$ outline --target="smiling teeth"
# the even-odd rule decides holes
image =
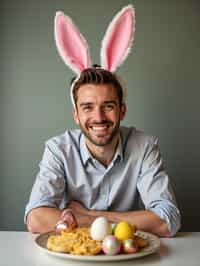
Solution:
[[[100,130],[98,131],[103,130],[107,128],[107,126],[101,126],[95,127],[96,126],[92,127],[92,129],[97,131]]]

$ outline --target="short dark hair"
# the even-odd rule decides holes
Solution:
[[[76,106],[77,100],[77,94],[79,87],[85,84],[109,84],[113,85],[114,89],[116,89],[117,97],[118,95],[119,103],[120,107],[121,107],[123,100],[123,90],[122,86],[119,81],[116,75],[107,70],[101,68],[96,65],[93,66],[95,67],[89,68],[88,68],[82,71],[79,78],[75,83],[73,89],[73,96],[75,104]],[[74,77],[71,82],[72,83],[75,79]]]

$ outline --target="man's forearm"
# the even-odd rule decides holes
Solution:
[[[84,221],[87,217],[88,227],[94,219],[99,216],[103,216],[107,218],[110,222],[116,223],[122,220],[124,220],[132,224],[136,225],[139,230],[142,230],[150,232],[155,234],[161,237],[167,237],[171,236],[166,223],[165,221],[161,219],[161,218],[151,211],[146,210],[136,211],[119,212],[111,211],[103,211],[89,210],[87,209],[77,201],[73,201],[67,206],[72,209],[75,214],[75,215],[78,219],[78,223],[80,224],[79,221]],[[76,215],[77,213],[78,215],[77,217]]]
[[[40,207],[32,210],[30,212],[27,217],[27,225],[28,231],[29,231],[33,233],[42,233],[54,230],[55,228],[56,223],[60,220],[62,210],[56,208],[44,207]],[[88,213],[81,213],[74,208],[72,208],[72,212],[74,215],[76,219],[79,226],[84,227],[89,227],[96,217],[91,215]]]
[[[151,211],[145,210],[143,211],[134,211],[122,212],[102,211],[87,211],[93,216],[102,216],[107,217],[107,219],[111,222],[116,223],[122,220],[124,220],[132,224],[136,225],[136,227],[140,230],[148,231],[161,237],[169,237],[170,235],[166,222],[159,217]]]
[[[54,230],[55,226],[55,225],[60,218],[61,212],[61,210],[56,208],[48,207],[40,207],[38,208],[33,209],[28,213],[27,220],[27,225],[28,231],[32,232],[33,233],[42,233]]]
[[[88,210],[78,203],[77,202],[73,202],[68,205],[72,210],[78,222],[79,226],[90,226],[94,219],[99,216],[103,216],[107,218],[111,222],[116,223],[122,220],[125,220],[131,224],[136,225],[138,229],[150,232],[162,237],[169,237],[170,235],[166,222],[158,217],[158,216],[151,211],[143,210],[145,211],[132,211],[124,212],[102,211]],[[41,233],[54,230],[55,226],[59,219],[62,211],[60,209],[47,207],[39,207],[31,210],[27,217],[27,227],[30,232],[35,233]]]

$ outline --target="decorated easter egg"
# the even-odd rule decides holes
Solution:
[[[105,217],[99,217],[95,219],[91,226],[90,231],[91,238],[95,240],[102,241],[106,236],[111,234],[112,232],[112,231],[111,225]]]
[[[130,224],[129,223],[125,221],[122,221],[118,223],[115,228],[114,233],[115,237],[120,240],[124,240],[132,237],[135,232],[135,227]]]
[[[74,215],[73,214],[71,209],[65,209],[61,214],[61,218],[57,223],[55,226],[55,230],[56,234],[60,234],[61,232],[62,231],[69,232],[71,231],[78,226],[78,224]]]
[[[116,237],[112,235],[109,235],[105,237],[102,243],[102,249],[105,254],[110,255],[115,255],[119,253],[121,248],[121,244],[119,240]]]
[[[55,229],[56,234],[60,234],[61,232],[62,231],[67,230],[69,228],[67,222],[61,221],[60,221],[56,224]]]
[[[138,247],[137,247],[136,243],[135,243],[133,238],[129,238],[129,239],[124,240],[122,244],[123,251],[126,253],[136,253],[138,251]]]
[[[111,224],[112,233],[113,235],[116,227],[116,224],[114,223]]]

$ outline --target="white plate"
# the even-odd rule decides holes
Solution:
[[[147,247],[142,249],[138,252],[133,254],[128,254],[108,255],[103,254],[97,255],[93,255],[89,256],[83,255],[71,255],[73,254],[55,252],[48,250],[46,247],[47,240],[50,235],[54,234],[53,232],[45,233],[38,236],[37,236],[35,240],[37,247],[46,253],[50,255],[66,259],[80,260],[83,261],[115,261],[133,259],[146,256],[155,252],[160,249],[160,241],[158,237],[152,234],[145,232],[141,231],[137,231],[137,235],[138,235],[143,238],[148,239],[149,243]]]

